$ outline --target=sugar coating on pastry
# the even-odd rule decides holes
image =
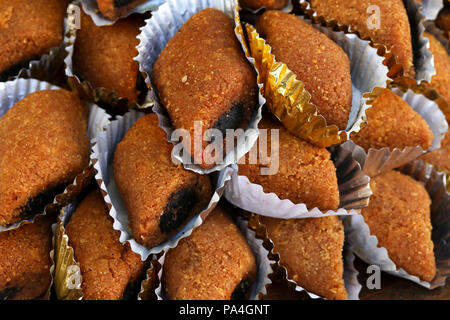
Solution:
[[[390,257],[398,267],[403,269],[410,274],[418,276],[421,280],[430,281],[434,278],[436,271],[436,266],[431,237],[432,227],[430,220],[430,210],[431,200],[425,188],[417,181],[412,178],[397,171],[390,171],[371,179],[370,185],[373,193],[368,207],[363,208],[361,212],[373,235],[378,237],[378,246],[386,248]]]
[[[447,101],[450,101],[450,57],[445,48],[434,36],[428,33],[423,34],[430,40],[430,50],[433,55],[434,59],[434,65],[436,70],[436,74],[432,77],[431,82],[431,86],[437,90]]]
[[[114,155],[113,165],[115,181],[127,209],[131,229],[136,240],[140,243],[149,247],[157,245],[166,240],[183,226],[188,219],[206,207],[212,196],[211,184],[208,175],[201,175],[185,169],[181,164],[175,165],[171,158],[172,143],[166,141],[166,134],[158,125],[158,117],[154,114],[149,114],[138,119],[118,145]]]
[[[344,285],[343,274],[344,270],[342,252],[344,244],[344,230],[343,225],[337,216],[330,216],[321,218],[293,219],[288,220],[265,217],[261,217],[261,221],[267,228],[268,237],[273,241],[274,245],[273,251],[279,253],[280,257],[280,264],[285,267],[288,273],[288,278],[295,281],[298,285],[309,291],[319,295],[327,299],[343,300],[347,299],[347,293]]]
[[[359,32],[363,38],[370,37],[375,43],[384,45],[391,50],[399,64],[403,66],[405,75],[414,78],[415,72],[413,61],[413,56],[410,25],[407,13],[402,0],[311,0],[311,6],[316,11],[319,16],[323,16],[328,20],[335,19],[338,23],[348,25],[354,30]],[[377,6],[380,10],[380,15],[378,20],[380,28],[373,24],[372,18],[374,14],[374,10],[367,12],[370,6]]]
[[[269,10],[259,17],[256,23],[257,30],[271,47],[276,60],[286,64],[289,69],[294,72],[298,80],[304,83],[307,90],[311,95],[311,102],[317,106],[318,113],[324,116],[328,124],[337,125],[341,130],[346,128],[352,103],[352,86],[349,60],[345,52],[334,42],[325,35],[298,17],[281,11]]]
[[[77,30],[77,35],[74,47],[73,62],[73,67],[76,74],[80,75],[82,79],[90,82],[94,88],[105,88],[110,91],[115,91],[119,97],[126,98],[132,103],[137,102],[139,93],[137,86],[138,74],[138,63],[132,59],[138,55],[136,47],[140,41],[136,38],[139,33],[139,28],[144,25],[144,17],[136,14],[120,20],[109,26],[104,26],[100,27],[95,25],[90,16],[81,11],[81,29]]]
[[[89,164],[89,139],[87,135],[87,122],[88,108],[75,94],[65,90],[45,90],[30,94],[15,104],[0,120],[0,225],[5,226],[24,219],[42,211],[45,205],[53,201],[53,197],[75,178]]]
[[[130,11],[140,4],[147,0],[97,0],[97,4],[99,9],[103,16],[111,20],[114,20],[124,16]]]
[[[427,154],[421,157],[421,159],[435,166],[442,171],[450,171],[450,130],[446,135],[441,143],[441,148],[434,150]]]
[[[26,63],[30,60],[39,58],[42,55],[49,52],[52,47],[59,46],[63,38],[63,33],[64,19],[68,2],[67,0],[9,0],[0,2],[0,74],[12,68]]]
[[[409,146],[411,147],[420,146],[427,151],[431,146],[434,136],[427,123],[420,115],[412,109],[410,105],[389,89],[384,89],[374,102],[371,108],[366,110],[367,122],[358,133],[352,133],[351,137],[353,141],[367,151],[371,148],[379,149],[387,146],[391,151],[395,148],[402,149]]]
[[[254,9],[258,9],[259,8],[264,7],[267,9],[280,9],[286,6],[287,0],[238,0],[241,5],[241,6],[250,8]]]
[[[275,193],[280,199],[289,199],[294,203],[305,203],[310,210],[316,207],[322,210],[334,210],[338,208],[340,200],[335,166],[330,158],[330,154],[326,148],[318,147],[308,143],[296,137],[287,131],[276,118],[268,114],[263,117],[259,125],[259,129],[269,130],[267,134],[267,150],[270,162],[265,161],[266,154],[260,152],[257,164],[250,164],[249,154],[246,155],[245,163],[240,162],[238,174],[245,176],[253,183],[261,185],[265,193]],[[271,155],[272,139],[271,128],[279,131],[279,145],[273,149],[279,154]],[[278,171],[271,175],[261,175],[261,168],[275,167],[278,156]],[[254,152],[260,142],[257,141],[250,152]]]
[[[254,255],[242,234],[223,208],[218,206],[211,213],[202,224],[188,237],[180,240],[178,247],[168,250],[163,267],[162,284],[167,297],[174,300],[218,300],[241,299],[250,292],[256,273],[256,264]],[[246,288],[244,293],[241,288]]]
[[[169,41],[153,66],[154,81],[158,90],[162,103],[166,108],[175,127],[185,129],[189,132],[191,145],[188,147],[185,140],[185,147],[193,157],[196,163],[206,168],[212,167],[215,163],[209,163],[203,156],[203,151],[210,142],[203,140],[202,147],[192,152],[194,148],[194,121],[200,121],[202,133],[209,129],[218,129],[224,136],[226,129],[245,128],[257,103],[258,92],[255,72],[246,59],[235,34],[231,20],[220,10],[208,8],[193,15]]]
[[[15,300],[26,300],[42,298],[47,292],[51,283],[51,279],[50,268],[52,264],[50,257],[50,252],[52,249],[52,231],[51,229],[52,219],[46,216],[36,218],[36,222],[23,225],[16,229],[5,231],[0,233],[0,300],[8,299]]]

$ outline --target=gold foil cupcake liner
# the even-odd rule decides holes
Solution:
[[[294,11],[301,12],[318,24],[331,28],[336,31],[342,31],[348,34],[356,34],[359,38],[370,41],[370,45],[378,50],[379,54],[385,58],[384,64],[389,68],[388,76],[396,81],[407,83],[412,83],[426,81],[431,81],[431,77],[437,72],[434,67],[433,56],[429,49],[429,40],[422,35],[425,30],[424,24],[425,17],[422,13],[419,3],[414,0],[403,0],[407,12],[411,30],[413,50],[414,55],[413,62],[416,72],[415,80],[405,76],[403,68],[397,61],[395,57],[389,49],[384,45],[374,42],[369,36],[362,37],[359,31],[353,29],[347,25],[338,23],[335,19],[327,19],[323,16],[319,15],[311,5],[309,0],[294,0]]]
[[[68,17],[65,22],[65,36],[64,40],[65,44],[64,72],[67,79],[67,83],[72,90],[76,92],[82,99],[95,102],[102,105],[106,105],[112,112],[122,114],[131,108],[136,109],[143,109],[151,107],[153,103],[148,93],[143,97],[141,96],[142,101],[138,102],[131,102],[126,98],[119,96],[116,91],[107,89],[102,87],[95,87],[87,80],[81,80],[74,72],[72,63],[77,32],[77,26],[75,22],[81,10],[79,1],[75,1],[68,6]],[[143,80],[141,84],[137,83],[138,86],[147,89]]]
[[[265,240],[265,234],[259,233],[250,226],[250,221],[243,216],[239,215],[236,219],[236,224],[246,239],[255,257],[258,271],[252,286],[249,300],[258,300],[264,297],[267,293],[267,287],[272,283],[271,278],[273,271],[272,266],[273,268],[275,262],[271,258],[270,251],[262,244]],[[164,266],[166,251],[163,251],[156,261],[157,267],[156,278],[156,288],[154,292],[158,300],[167,300],[161,280]]]
[[[436,266],[437,270],[435,278],[430,282],[422,281],[416,276],[409,274],[404,270],[400,268],[392,261],[386,248],[378,246],[378,240],[376,236],[370,233],[370,229],[364,220],[363,216],[359,215],[344,218],[344,224],[349,244],[355,254],[367,263],[379,266],[381,270],[395,276],[403,278],[414,282],[426,288],[431,289],[444,286],[448,277],[450,276],[450,235],[448,231],[450,230],[450,195],[446,190],[444,180],[446,176],[442,173],[437,171],[432,165],[426,164],[420,160],[415,160],[398,169],[399,171],[410,176],[421,183],[426,189],[432,201],[431,208],[432,240],[434,244],[434,252],[436,260]]]
[[[37,216],[48,214],[57,214],[60,208],[64,207],[76,197],[87,184],[94,175],[94,169],[91,163],[74,178],[73,182],[67,185],[63,192],[56,195],[52,203],[48,203],[44,208],[42,213],[36,215],[29,219],[18,222],[6,227],[0,227],[0,232],[18,228],[23,224],[32,223]],[[4,115],[17,102],[33,92],[44,90],[57,90],[62,89],[47,82],[41,81],[34,79],[18,79],[0,84],[0,117]],[[87,135],[90,139],[96,136],[109,121],[110,116],[102,109],[89,102],[88,129]]]
[[[330,28],[313,25],[343,48],[350,58],[353,90],[353,100],[347,130],[339,130],[337,126],[327,124],[325,118],[319,114],[315,105],[310,102],[311,96],[304,84],[284,63],[277,61],[275,56],[271,53],[272,49],[258,33],[252,25],[245,23],[245,33],[238,14],[236,18],[237,31],[243,40],[247,34],[248,46],[244,43],[243,48],[248,59],[255,67],[258,73],[257,83],[262,85],[261,92],[266,99],[268,108],[283,124],[293,134],[311,143],[322,147],[326,147],[338,144],[348,140],[350,132],[358,132],[364,123],[366,109],[374,102],[366,97],[369,93],[373,96],[379,93],[381,88],[386,87],[388,69],[382,63],[382,58],[376,50],[369,46],[369,42],[353,37],[348,37],[342,32],[335,32]]]

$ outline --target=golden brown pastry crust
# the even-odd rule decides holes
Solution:
[[[251,285],[256,274],[256,262],[252,251],[240,231],[222,207],[218,206],[190,236],[181,240],[176,248],[167,251],[163,268],[162,283],[168,298],[179,300],[229,300],[233,292],[243,279],[247,280]]]
[[[76,175],[89,165],[89,139],[87,135],[87,122],[88,108],[74,93],[64,90],[46,90],[33,93],[16,103],[0,120],[0,225],[8,225],[21,220],[42,210],[44,205],[51,202],[56,190],[72,182]],[[33,204],[33,200],[45,198],[48,203]]]
[[[434,245],[431,239],[432,226],[430,220],[430,210],[431,200],[425,188],[418,182],[412,178],[397,171],[391,171],[371,179],[370,185],[373,193],[368,207],[363,208],[361,212],[373,235],[378,237],[378,246],[386,248],[390,257],[396,264],[398,268],[402,268],[409,273],[417,276],[423,280],[430,281],[434,278],[436,271],[436,264],[433,250]]]
[[[433,151],[421,157],[421,159],[437,167],[438,170],[450,172],[450,131],[449,131],[441,143],[441,148]]]
[[[297,219],[288,220],[265,217],[261,217],[261,221],[266,227],[269,238],[274,242],[274,247],[273,251],[280,254],[280,264],[287,269],[289,279],[293,280],[300,286],[307,290],[329,299],[343,300],[347,299],[347,293],[344,285],[343,274],[344,269],[343,264],[342,252],[344,244],[344,229],[342,223],[337,216],[330,216],[321,218]]]
[[[126,15],[130,11],[138,5],[146,1],[147,0],[97,0],[97,4],[100,11],[101,11],[102,15],[111,20],[115,20]]]
[[[286,6],[286,4],[288,0],[238,0],[241,5],[241,6],[250,8],[254,9],[258,9],[259,8],[264,7],[268,9],[280,9]]]
[[[78,206],[66,227],[66,232],[69,239],[69,244],[74,250],[75,258],[80,266],[82,277],[83,300],[121,300],[127,293],[127,289],[138,286],[144,271],[144,263],[138,254],[132,252],[128,242],[124,245],[119,242],[120,232],[113,229],[113,220],[109,216],[102,196],[99,190],[94,190],[86,196]]]
[[[397,148],[402,149],[409,146],[411,147],[420,146],[426,151],[430,148],[434,136],[427,123],[419,114],[412,109],[410,105],[403,100],[389,89],[384,89],[374,102],[372,107],[366,110],[367,122],[358,133],[353,133],[351,136],[353,141],[367,151],[371,148],[379,149],[387,146],[391,150]]]
[[[306,88],[311,95],[311,102],[316,105],[319,113],[324,116],[328,124],[335,124],[341,129],[345,129],[352,103],[352,86],[349,60],[345,52],[334,42],[325,35],[298,17],[281,11],[269,10],[259,17],[256,23],[257,30],[266,40],[271,47],[277,61],[285,63],[289,69],[295,73],[298,79],[304,83]]]
[[[431,86],[437,90],[439,94],[443,96],[447,101],[450,101],[450,56],[447,52],[444,46],[432,35],[428,33],[423,34],[430,40],[430,50],[433,54],[436,73],[431,80]]]

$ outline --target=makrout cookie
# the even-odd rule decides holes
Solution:
[[[258,126],[263,130],[267,130],[267,146],[268,156],[260,152],[257,163],[250,163],[249,155],[246,155],[245,163],[239,163],[239,175],[247,176],[250,182],[261,185],[265,193],[273,192],[283,199],[289,199],[294,203],[305,203],[309,209],[316,207],[322,210],[333,210],[338,208],[339,202],[339,193],[335,166],[330,158],[330,153],[324,148],[315,146],[300,139],[291,134],[273,116],[266,114]],[[261,169],[266,167],[275,170],[274,174],[266,175],[261,174]],[[273,139],[270,129],[278,129],[279,137],[279,143]],[[270,162],[264,163],[267,156]],[[259,141],[252,147],[257,148]],[[273,149],[278,154],[271,154]],[[256,151],[251,149],[250,153]],[[278,165],[274,161],[278,161]]]
[[[335,299],[342,300],[347,299],[347,293],[344,285],[343,274],[343,258],[342,254],[344,243],[344,228],[342,223],[337,216],[331,216],[320,218],[294,219],[287,220],[265,217],[261,217],[261,223],[266,226],[268,237],[274,242],[274,247],[273,251],[279,253],[280,257],[280,264],[286,268],[289,279],[293,280],[300,286],[309,291],[328,299]]]
[[[445,31],[447,37],[449,37],[450,29],[450,5],[447,4],[445,8],[439,12],[439,14],[435,22],[437,26],[441,29]]]
[[[46,90],[33,93],[16,103],[0,120],[0,226],[6,226],[25,219],[42,212],[45,205],[51,202],[56,194],[64,189],[89,163],[89,139],[87,135],[87,124],[88,108],[75,94],[65,90]]]
[[[8,0],[10,1],[0,1],[0,79],[2,74],[6,75],[26,66],[29,61],[38,58],[42,55],[49,52],[52,47],[59,46],[63,38],[64,17],[68,3],[68,0]]]
[[[378,240],[378,246],[386,248],[390,257],[399,268],[403,268],[408,273],[417,276],[424,281],[430,281],[434,278],[436,271],[436,266],[431,237],[432,228],[430,220],[430,210],[431,200],[425,188],[418,182],[412,178],[397,171],[391,171],[370,179],[370,185],[373,193],[368,207],[363,208],[361,212],[370,229],[371,234],[376,236]]]
[[[135,14],[120,20],[109,26],[98,26],[92,21],[91,17],[83,12],[81,12],[81,29],[77,30],[77,35],[74,46],[73,61],[73,66],[75,74],[79,75],[81,79],[90,82],[94,88],[105,88],[109,91],[115,91],[119,97],[128,99],[130,103],[137,102],[140,91],[138,87],[141,82],[140,75],[137,62],[132,59],[138,55],[136,47],[139,42],[136,36],[140,33],[139,28],[144,25],[144,19],[142,15]]]
[[[439,149],[431,151],[431,152],[421,157],[421,159],[437,167],[438,170],[450,172],[450,130],[446,135],[441,143],[441,147]]]
[[[218,129],[225,138],[226,129],[245,128],[256,104],[258,92],[255,72],[246,59],[234,32],[231,20],[221,11],[209,8],[201,11],[192,16],[170,40],[155,63],[153,68],[155,84],[162,102],[168,112],[175,127],[186,129],[190,135],[190,147],[186,144],[189,140],[184,141],[185,149],[191,152],[196,163],[206,168],[212,167],[215,163],[203,159],[203,149],[211,142],[205,141],[194,141],[194,122],[198,120],[203,133],[209,129]],[[194,142],[198,144],[202,142],[203,147],[193,154]]]
[[[268,9],[280,9],[286,6],[287,0],[240,0],[239,2],[242,6],[254,9],[258,9],[259,8],[264,7]]]
[[[426,150],[430,148],[434,136],[427,123],[419,114],[412,109],[410,105],[389,89],[384,89],[376,99],[371,107],[366,112],[367,118],[367,122],[358,133],[352,134],[352,140],[367,151],[371,148],[379,149],[387,146],[391,151],[395,148],[402,149],[409,146],[412,147],[419,146]]]
[[[201,226],[194,230],[190,237],[181,239],[177,247],[168,250],[163,267],[162,283],[163,289],[168,299],[185,300],[219,300],[240,299],[247,298],[256,274],[256,262],[252,251],[245,239],[224,208],[218,206],[211,213]]]
[[[99,190],[93,190],[85,197],[78,206],[66,227],[66,232],[69,239],[69,244],[74,250],[75,260],[79,263],[82,277],[83,300],[118,300],[136,297],[140,287],[140,281],[144,272],[145,263],[141,259],[139,255],[131,251],[129,244],[121,244],[119,240],[120,232],[113,229],[113,220],[108,214],[103,198]]]
[[[111,20],[114,20],[126,15],[127,13],[138,5],[146,1],[147,0],[97,0],[97,4],[99,9],[103,16]]]
[[[211,184],[208,175],[200,175],[184,169],[181,164],[175,165],[171,158],[172,143],[166,141],[166,134],[158,125],[158,117],[154,114],[149,114],[138,119],[118,145],[114,154],[113,164],[115,181],[127,209],[131,228],[135,238],[141,244],[152,247],[161,243],[181,228],[188,219],[206,207],[212,196]]]
[[[311,94],[311,102],[317,106],[318,113],[324,116],[328,124],[335,124],[341,129],[345,129],[347,124],[352,102],[352,84],[350,70],[350,63],[347,55],[339,46],[325,35],[298,17],[281,11],[269,10],[259,17],[256,23],[257,30],[271,47],[276,60],[285,64],[296,75],[297,79],[303,82],[307,91]]]
[[[311,0],[311,5],[318,15],[323,16],[328,20],[335,19],[338,23],[348,25],[354,30],[359,32],[363,38],[370,37],[375,43],[384,45],[393,53],[397,60],[403,67],[405,75],[414,78],[415,72],[413,62],[413,56],[410,25],[407,13],[402,0]],[[371,20],[371,11],[367,12],[370,6],[376,6],[380,11],[380,17],[375,17],[380,24],[378,28],[376,25],[372,26],[374,21]]]
[[[450,57],[444,46],[432,35],[428,33],[425,33],[424,36],[428,38],[430,42],[430,51],[432,52],[434,59],[434,65],[436,70],[436,74],[432,77],[431,82],[431,86],[437,90],[439,94],[443,96],[447,101],[450,101],[450,76],[449,78],[450,70]]]
[[[52,249],[52,232],[51,228],[52,220],[49,216],[43,216],[37,218],[36,222],[23,225],[18,228],[0,233],[0,300],[26,300],[44,298],[48,291],[51,283],[51,279],[50,268],[52,264],[50,257],[50,252]]]

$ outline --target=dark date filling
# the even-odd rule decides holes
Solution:
[[[132,3],[133,0],[114,0],[114,5],[115,7],[119,7]]]
[[[122,300],[131,300],[136,298],[139,292],[140,286],[138,286],[136,282],[129,282],[123,293]]]
[[[0,291],[0,300],[5,300],[14,298],[19,291],[20,293],[21,288],[17,287],[12,287],[8,288],[4,289],[6,290]]]
[[[251,285],[249,281],[245,279],[242,279],[235,289],[232,294],[230,299],[233,300],[244,300],[249,298],[250,291]]]
[[[226,129],[235,129],[239,128],[244,120],[245,113],[244,104],[239,102],[240,103],[234,103],[231,109],[226,113],[222,114],[213,127],[214,129],[218,129],[225,138],[226,134]],[[214,139],[211,140],[214,141]]]
[[[190,212],[194,207],[198,199],[196,194],[191,188],[187,188],[179,191],[170,195],[168,203],[163,213],[160,218],[159,229],[164,233],[169,233],[172,231],[177,229],[188,217]]]
[[[63,192],[65,184],[62,184],[45,190],[41,192],[37,195],[28,200],[26,204],[20,208],[20,218],[25,219],[29,218],[33,216],[38,213],[42,212],[45,206],[53,201],[56,194]]]

